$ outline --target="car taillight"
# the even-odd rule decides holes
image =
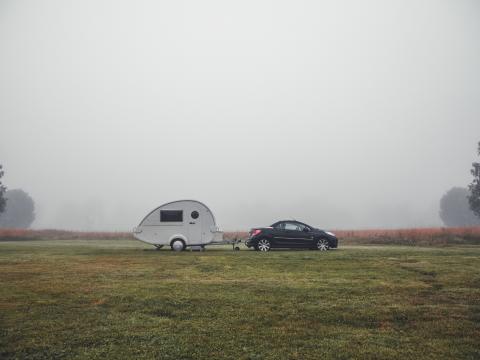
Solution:
[[[255,236],[261,233],[261,230],[257,229],[253,230],[252,229],[251,236]]]

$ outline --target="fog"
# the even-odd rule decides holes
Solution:
[[[4,185],[26,190],[36,202],[35,228],[60,228],[82,230],[128,230],[137,225],[146,213],[164,202],[180,199],[197,199],[209,205],[222,229],[235,230],[270,224],[279,219],[292,218],[325,228],[354,228],[439,226],[439,199],[451,186],[465,186],[471,181],[470,169],[480,137],[480,5],[479,1],[382,1],[139,1],[0,1],[0,162],[5,168]]]

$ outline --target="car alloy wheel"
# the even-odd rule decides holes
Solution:
[[[317,249],[321,251],[327,251],[329,248],[328,240],[326,239],[319,239],[317,242]]]
[[[266,239],[262,239],[258,241],[257,249],[260,251],[266,252],[270,250],[271,246],[269,241]]]

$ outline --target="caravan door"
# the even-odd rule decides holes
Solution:
[[[189,244],[202,244],[202,219],[205,215],[200,207],[193,207],[188,210],[186,215],[187,219],[186,223],[187,223],[189,231]]]

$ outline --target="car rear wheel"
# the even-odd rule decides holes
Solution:
[[[270,241],[266,239],[262,239],[260,240],[259,240],[257,245],[256,248],[259,252],[260,251],[266,252],[270,250],[271,246]]]
[[[329,244],[327,239],[321,238],[322,239],[318,239],[317,244],[317,249],[321,251],[325,251],[329,250]]]
[[[178,251],[176,252],[182,251],[186,248],[185,243],[182,239],[174,239],[171,243],[171,249],[174,251]]]

